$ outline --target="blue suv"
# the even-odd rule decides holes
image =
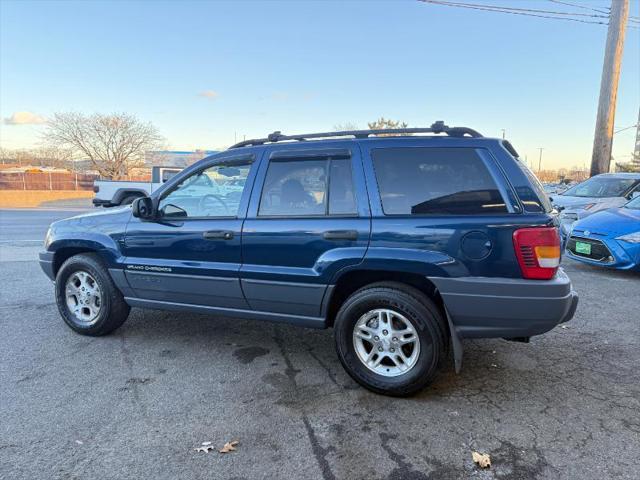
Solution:
[[[429,128],[349,131],[288,136],[276,132],[266,138],[245,141],[185,169],[148,197],[137,199],[132,206],[75,217],[51,224],[39,263],[55,284],[56,301],[63,320],[74,330],[85,335],[104,335],[120,327],[133,307],[197,312],[289,323],[312,328],[334,327],[336,349],[343,366],[356,381],[375,392],[400,396],[417,392],[432,380],[439,364],[452,349],[457,372],[462,364],[462,339],[496,337],[524,341],[573,318],[578,298],[561,267],[558,223],[542,187],[506,140],[485,138],[470,128],[450,127],[438,121]]]

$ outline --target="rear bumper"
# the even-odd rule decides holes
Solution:
[[[55,280],[55,277],[53,269],[53,261],[54,253],[46,251],[39,253],[39,262],[40,266],[43,271],[52,281]]]
[[[505,338],[528,337],[545,333],[561,323],[571,320],[577,308],[578,296],[573,290],[569,279],[561,268],[552,281],[478,277],[454,278],[430,277],[431,281],[437,286],[458,335],[463,338]]]

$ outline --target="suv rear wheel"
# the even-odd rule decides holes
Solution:
[[[419,290],[399,283],[379,283],[362,288],[354,293],[344,302],[337,315],[334,327],[337,352],[344,367],[354,380],[373,392],[395,396],[405,396],[417,392],[430,383],[445,352],[446,334],[443,317],[435,304]]]
[[[116,287],[107,271],[106,267],[96,254],[80,254],[70,258],[64,262],[56,276],[56,302],[61,315],[69,327],[81,334],[91,336],[99,336],[108,334],[118,328],[127,318],[130,310],[121,293]]]

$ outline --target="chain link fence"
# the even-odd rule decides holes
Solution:
[[[92,174],[58,172],[0,172],[0,190],[92,190],[94,180],[98,179],[98,175]]]

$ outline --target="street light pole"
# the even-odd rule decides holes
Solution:
[[[542,155],[543,149],[541,146],[539,149],[539,158],[538,173],[540,173],[541,169]]]
[[[638,122],[636,126],[636,133],[635,146],[632,161],[632,163],[637,164],[640,168],[640,111],[639,109]]]

